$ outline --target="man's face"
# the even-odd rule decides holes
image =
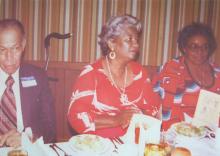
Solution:
[[[12,27],[13,28],[9,28],[2,30],[0,30],[0,68],[4,71],[9,74],[13,74],[19,67],[20,65],[21,57],[25,47],[26,41],[21,34],[16,28]]]

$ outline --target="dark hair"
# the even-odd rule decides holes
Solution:
[[[201,35],[205,37],[207,39],[208,43],[209,51],[208,49],[209,56],[211,56],[216,48],[217,48],[217,46],[215,38],[211,28],[208,25],[200,23],[195,23],[195,22],[190,25],[185,26],[179,33],[178,41],[177,39],[179,50],[183,53],[181,54],[185,54],[184,50],[183,50],[187,43],[188,39],[196,35]]]
[[[107,43],[109,40],[115,38],[113,37],[119,36],[125,27],[132,27],[136,29],[139,34],[140,34],[141,30],[141,24],[139,20],[135,17],[130,15],[124,15],[122,16],[115,16],[110,18],[107,23],[103,26],[100,34],[99,35],[99,44],[101,48],[102,53],[104,56],[108,54],[110,51],[110,50]]]
[[[23,38],[25,35],[24,27],[22,23],[16,19],[3,19],[1,20],[0,21],[0,31],[10,28],[14,28],[13,27],[18,29],[20,32]]]

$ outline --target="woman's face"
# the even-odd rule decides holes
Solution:
[[[139,35],[136,29],[131,27],[125,27],[125,28],[118,37],[115,38],[113,42],[113,48],[116,53],[116,58],[124,59],[128,60],[135,59],[137,56],[139,52]]]
[[[188,39],[186,46],[184,49],[185,54],[185,58],[192,63],[198,65],[200,65],[204,63],[208,60],[209,56],[209,46],[207,38],[201,35],[195,35]]]

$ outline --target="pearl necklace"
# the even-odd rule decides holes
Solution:
[[[116,84],[115,80],[113,78],[111,71],[109,62],[107,56],[106,57],[107,66],[110,78],[113,84],[118,91],[120,95],[120,102],[123,103],[121,104],[125,106],[130,104],[130,102],[129,102],[127,94],[125,94],[125,89],[127,81],[127,66],[125,69],[124,84],[123,88],[120,89]]]

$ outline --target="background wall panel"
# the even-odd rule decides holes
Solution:
[[[26,50],[25,60],[43,61],[45,58],[43,41],[45,36],[52,32],[66,33],[70,32],[73,33],[73,37],[67,40],[60,41],[56,40],[52,40],[51,53],[51,61],[62,61],[70,63],[79,62],[85,62],[90,63],[100,57],[100,49],[97,43],[97,37],[101,30],[101,27],[111,15],[131,14],[138,17],[143,24],[143,33],[141,41],[141,56],[139,60],[143,65],[159,65],[165,62],[170,58],[178,56],[179,52],[177,48],[176,40],[178,32],[182,27],[194,21],[199,21],[210,24],[214,31],[219,45],[220,41],[220,34],[219,30],[220,20],[220,0],[0,0],[0,18],[16,18],[20,20],[24,23],[27,32],[28,44]],[[213,59],[216,61],[220,59],[219,48]]]

